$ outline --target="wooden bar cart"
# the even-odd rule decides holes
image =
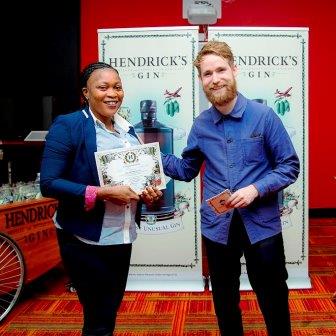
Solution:
[[[57,243],[55,226],[52,220],[57,207],[57,200],[46,198],[40,198],[33,200],[28,200],[7,204],[0,205],[0,321],[4,319],[12,309],[17,301],[25,285],[48,271],[60,263],[60,257]]]

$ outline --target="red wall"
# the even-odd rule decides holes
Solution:
[[[216,26],[232,26],[309,27],[309,191],[309,208],[336,208],[336,113],[328,99],[328,95],[333,95],[334,83],[336,72],[333,62],[335,58],[335,26],[336,1],[332,0],[315,1],[299,0],[223,0],[222,5],[222,18],[217,21]],[[182,18],[182,0],[142,0],[126,0],[122,1],[108,0],[81,0],[81,66],[97,60],[97,29],[108,28],[135,27],[188,26],[188,21]]]

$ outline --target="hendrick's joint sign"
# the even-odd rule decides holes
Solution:
[[[5,228],[8,229],[18,227],[24,225],[41,222],[52,219],[55,212],[56,205],[52,203],[50,204],[42,204],[35,206],[31,206],[27,208],[12,209],[11,211],[4,213],[5,224]]]
[[[14,241],[20,245],[25,243],[30,244],[37,243],[43,240],[48,240],[53,235],[55,230],[53,222],[53,217],[55,213],[57,205],[57,201],[50,199],[41,199],[37,200],[24,202],[19,202],[0,207],[0,231],[11,237]]]
[[[3,205],[0,205],[0,233],[9,237],[18,247],[24,261],[25,283],[30,282],[60,263],[60,258],[56,235],[56,231],[53,219],[57,206],[57,200],[46,198],[41,198],[34,200],[30,200]]]

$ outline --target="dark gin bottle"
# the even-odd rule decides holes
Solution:
[[[142,100],[140,104],[141,122],[140,122],[134,126],[136,133],[140,136],[144,143],[159,142],[160,146],[161,152],[165,154],[173,154],[173,129],[157,121],[157,110],[156,101],[152,100]],[[174,181],[171,179],[166,185],[166,189],[162,190],[163,194],[162,198],[157,202],[149,206],[144,204],[142,210],[142,219],[148,222],[154,222],[157,220],[163,220],[173,218],[175,209],[174,200]]]

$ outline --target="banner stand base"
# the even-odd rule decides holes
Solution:
[[[287,284],[290,290],[291,289],[308,289],[312,288],[312,286],[311,281],[309,277],[298,277],[296,278],[290,278],[287,280]]]
[[[308,289],[312,288],[311,282],[309,277],[297,277],[295,278],[290,278],[287,280],[287,284],[289,289]],[[240,279],[240,290],[243,291],[252,290],[252,288],[249,282],[247,275],[242,275]],[[209,289],[211,292],[211,282],[209,278]]]
[[[156,292],[154,291],[165,292],[203,292],[205,288],[205,284],[203,278],[198,280],[192,280],[170,281],[148,280],[128,280],[126,287],[126,291],[151,291]]]

